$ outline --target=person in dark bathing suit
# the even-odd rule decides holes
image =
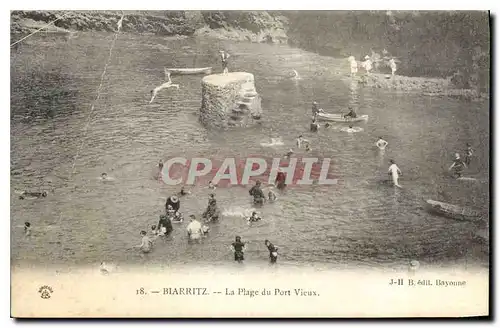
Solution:
[[[467,142],[467,147],[465,159],[465,164],[469,166],[470,164],[473,153],[473,150],[470,144],[468,143]]]
[[[353,108],[351,107],[349,107],[349,111],[350,110],[348,114],[344,115],[344,118],[356,118],[357,116],[357,115]]]
[[[244,255],[245,245],[246,244],[241,241],[241,237],[237,236],[236,235],[235,242],[232,243],[231,247],[234,253],[235,262],[236,261],[240,263],[244,260]]]
[[[254,204],[262,205],[265,199],[265,196],[261,188],[261,182],[259,181],[257,181],[255,185],[249,190],[249,194],[254,197]]]
[[[217,205],[216,199],[214,194],[210,194],[209,199],[208,207],[202,215],[203,219],[204,218],[205,222],[215,222],[219,220],[220,214]]]
[[[278,248],[269,241],[270,240],[265,240],[265,244],[269,251],[270,261],[273,264],[277,262],[278,252],[277,254]]]
[[[173,231],[173,227],[171,222],[169,218],[165,215],[160,215],[160,218],[157,227],[160,236],[161,235],[168,235]]]
[[[319,125],[316,121],[316,117],[314,117],[310,126],[311,133],[312,132],[318,132],[319,126]]]
[[[458,178],[462,177],[463,170],[467,167],[465,163],[461,160],[460,156],[457,152],[455,155],[455,159],[449,169],[450,170],[454,169],[454,174],[455,178]]]
[[[47,197],[47,192],[43,191],[44,192],[32,192],[24,191],[19,197],[19,199],[25,199],[26,197],[43,198]]]

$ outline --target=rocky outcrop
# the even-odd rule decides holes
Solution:
[[[244,72],[235,72],[226,74],[216,74],[207,76],[202,79],[202,105],[200,111],[200,119],[203,125],[220,128],[227,128],[233,126],[247,126],[258,122],[262,117],[261,99],[256,90],[253,74]]]

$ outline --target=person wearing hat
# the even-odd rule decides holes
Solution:
[[[253,198],[254,204],[261,205],[262,205],[265,199],[265,196],[261,188],[261,183],[260,181],[256,181],[256,184],[249,190],[249,194],[254,197]]]
[[[223,74],[227,74],[228,72],[228,60],[230,57],[230,55],[226,52],[224,50],[220,50],[219,52],[221,57],[222,66],[223,70]]]
[[[352,118],[356,118],[357,116],[357,115],[354,109],[350,106],[348,107],[349,111],[349,114],[348,112],[345,116],[344,114],[344,118],[348,118],[348,117]]]
[[[178,197],[174,195],[171,195],[167,200],[165,206],[166,210],[168,210],[168,206],[170,205],[175,212],[179,211],[180,207],[180,202]]]
[[[202,234],[202,226],[200,222],[198,221],[194,215],[190,215],[190,222],[186,228],[188,237],[190,241],[198,240],[201,238]]]
[[[463,170],[467,167],[465,163],[462,160],[459,153],[455,153],[455,159],[449,168],[449,171],[453,169],[454,169],[454,175],[457,179],[458,178],[462,177]]]

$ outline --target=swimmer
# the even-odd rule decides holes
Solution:
[[[308,152],[312,150],[310,147],[309,143],[307,143],[305,149],[306,152]]]
[[[399,175],[402,175],[402,173],[399,168],[395,163],[394,160],[390,160],[391,165],[390,166],[388,170],[388,174],[393,177],[392,178],[394,185],[394,186],[402,188],[401,187],[403,186],[399,185],[399,183],[398,181]]]
[[[25,222],[24,227],[25,236],[30,236],[31,234],[31,226],[30,222]]]
[[[151,238],[155,238],[158,237],[158,232],[157,227],[156,225],[152,225],[151,228],[150,234]]]
[[[164,167],[164,165],[163,160],[160,159],[158,166],[160,172],[162,172]]]
[[[265,245],[268,249],[269,251],[270,261],[272,264],[276,263],[278,255],[278,247],[277,247],[270,242],[270,241],[266,239],[265,241]]]
[[[351,125],[347,128],[349,129],[343,129],[343,131],[351,133],[356,131],[354,130],[352,125]]]
[[[331,127],[330,126],[330,123],[326,123],[324,127],[327,128]]]
[[[316,121],[316,118],[314,117],[311,124],[310,125],[310,131],[313,132],[317,132],[319,130],[320,126]]]
[[[262,219],[261,217],[257,216],[257,212],[253,211],[255,212],[252,212],[251,216],[247,218],[248,223],[261,221]]]
[[[289,148],[291,149],[284,155],[284,157],[289,159],[294,153],[293,149]]]
[[[40,192],[34,192],[24,191],[20,194],[19,199],[32,198],[30,199],[39,198],[44,198],[48,195],[46,191]]]
[[[454,169],[454,176],[457,178],[461,178],[462,176],[463,170],[468,166],[461,160],[459,152],[455,154],[455,159],[449,168],[448,171]]]
[[[168,206],[171,206],[174,211],[176,212],[180,210],[180,202],[178,197],[174,195],[173,195],[167,199],[165,205],[166,212],[168,212]]]
[[[167,70],[165,68],[165,74],[168,80],[168,81],[157,87],[152,90],[151,91],[152,97],[149,103],[151,104],[159,91],[166,88],[177,87],[175,88],[179,89],[179,84],[173,84],[171,80],[170,75],[171,73]]]
[[[234,253],[234,257],[237,262],[241,263],[244,259],[245,243],[242,242],[240,236],[236,236],[235,239],[235,243],[234,241],[231,245],[231,249]]]
[[[183,185],[179,193],[177,194],[180,196],[190,195],[191,193],[190,191],[186,191],[184,186]]]
[[[200,222],[195,219],[197,218],[193,215],[190,215],[190,222],[186,228],[187,232],[188,239],[191,241],[198,240],[200,239],[203,233],[202,228],[202,226]]]
[[[210,231],[210,227],[208,225],[204,224],[202,226],[202,232],[204,236],[208,235],[208,234]]]
[[[153,242],[147,235],[146,231],[142,230],[140,233],[141,237],[142,235],[142,240],[140,245],[135,246],[136,248],[140,248],[140,250],[144,253],[150,253],[153,247]]]
[[[380,150],[384,150],[388,144],[387,140],[386,142],[382,137],[379,137],[379,139],[375,144]]]
[[[470,164],[473,153],[473,150],[470,144],[468,143],[465,145],[467,146],[465,160],[465,164],[469,166]]]
[[[300,135],[296,140],[297,148],[299,148],[300,149],[302,145],[302,143],[307,142],[308,141],[304,139],[302,135]]]
[[[208,188],[214,190],[216,190],[216,186],[214,185],[212,181],[209,181]]]

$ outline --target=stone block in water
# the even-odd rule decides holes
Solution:
[[[236,125],[241,126],[248,126],[254,121],[250,118],[262,117],[261,100],[255,89],[254,78],[253,74],[245,72],[234,72],[226,74],[216,74],[205,76],[202,80],[202,105],[200,109],[200,120],[204,125],[219,128],[225,128]],[[234,121],[240,121],[240,124],[234,124]]]

